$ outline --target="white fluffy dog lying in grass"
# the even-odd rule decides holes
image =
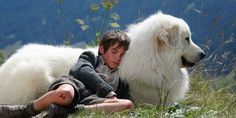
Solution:
[[[185,68],[193,66],[205,56],[204,52],[195,44],[192,42],[190,30],[188,25],[184,20],[169,15],[163,14],[159,12],[151,16],[139,23],[131,25],[128,29],[127,32],[131,39],[130,47],[123,59],[120,66],[120,71],[121,77],[126,79],[130,86],[130,91],[131,95],[136,102],[156,104],[167,104],[184,98],[185,94],[188,89],[189,82],[188,81],[188,74]],[[20,49],[3,64],[0,69],[0,104],[25,104],[37,98],[47,92],[50,83],[62,75],[67,75],[72,66],[78,60],[79,55],[85,50],[66,47],[60,47],[45,45],[33,44],[29,44]],[[97,49],[86,49],[88,50],[92,50],[97,54]]]

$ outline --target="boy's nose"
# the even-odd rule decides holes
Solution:
[[[121,56],[116,56],[115,59],[116,62],[120,62],[121,60]]]

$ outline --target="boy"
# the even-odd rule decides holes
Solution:
[[[37,115],[40,112],[48,108],[49,108],[49,117],[66,117],[69,113],[73,113],[77,108],[92,109],[97,110],[103,112],[112,112],[119,111],[132,108],[134,104],[129,100],[130,98],[128,91],[128,85],[119,78],[118,69],[121,59],[127,50],[129,45],[130,41],[129,37],[122,31],[115,30],[105,33],[100,42],[99,47],[99,54],[96,58],[93,53],[88,51],[81,54],[77,63],[72,67],[70,71],[69,76],[64,76],[55,81],[50,87],[48,92],[36,100],[29,104],[24,106],[0,105],[0,117],[28,117]],[[81,104],[83,105],[76,105]]]

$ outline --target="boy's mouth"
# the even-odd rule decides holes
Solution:
[[[118,65],[119,65],[119,62],[113,62],[113,64]]]

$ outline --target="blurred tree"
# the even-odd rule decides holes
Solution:
[[[0,65],[3,64],[4,61],[3,52],[0,48]]]
[[[112,28],[119,28],[120,26],[117,22],[120,18],[118,14],[119,13],[112,12],[114,13],[110,13],[110,11],[113,7],[119,3],[119,0],[100,0],[100,4],[94,3],[90,4],[90,11],[91,15],[90,17],[91,25],[92,26],[86,25],[90,23],[85,23],[85,21],[84,20],[79,18],[74,20],[80,25],[80,28],[84,31],[91,29],[94,34],[95,39],[88,45],[93,46],[94,46],[98,45],[99,41],[99,37],[101,36],[108,26]],[[65,0],[57,0],[58,6],[58,13],[60,17],[60,21],[63,29],[64,37],[64,44],[67,45],[71,45],[72,38],[74,37],[74,34],[67,31],[66,32],[64,21],[65,23],[65,19],[62,13],[62,5],[64,1]],[[95,19],[94,17],[96,13],[97,14],[101,17],[99,19]],[[103,12],[98,12],[100,10]],[[103,14],[98,14],[101,13]],[[110,18],[109,16],[110,14]],[[109,19],[109,23],[108,21]],[[95,25],[96,24],[98,25]],[[97,26],[99,27],[96,27]]]
[[[65,0],[57,0],[58,6],[58,10],[57,11],[59,15],[60,24],[61,24],[64,35],[64,40],[63,41],[66,46],[72,45],[71,44],[72,40],[74,36],[74,34],[70,32],[67,31],[65,27],[65,18],[62,12],[62,5],[64,1]]]
[[[103,33],[106,29],[107,27],[114,28],[119,28],[120,26],[117,22],[120,18],[118,14],[119,13],[114,12],[110,13],[110,10],[119,3],[119,0],[101,0],[100,4],[94,3],[93,2],[90,6],[90,11],[91,15],[90,18],[91,22],[91,26],[87,25],[89,23],[84,23],[86,22],[82,19],[78,19],[74,20],[80,25],[80,27],[82,30],[83,31],[89,30],[91,27],[92,32],[94,32],[95,38],[91,43],[90,46],[94,46],[98,45],[99,41],[99,38]],[[97,13],[100,17],[100,19],[95,19],[94,17]],[[101,13],[102,12],[98,12],[99,10],[103,12],[102,13],[100,16],[99,13]],[[99,25],[94,25],[97,24]],[[99,27],[96,27],[97,26]]]

